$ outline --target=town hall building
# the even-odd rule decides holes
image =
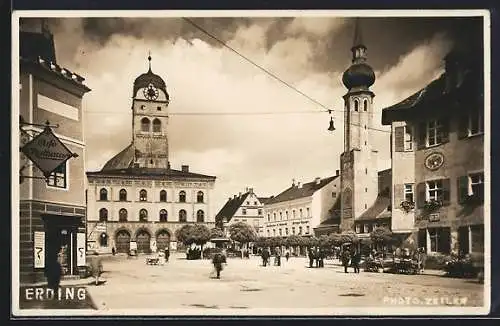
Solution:
[[[88,207],[87,240],[89,249],[105,252],[110,252],[114,247],[118,253],[128,253],[132,248],[140,252],[149,252],[166,248],[177,249],[175,231],[187,223],[204,223],[210,228],[215,227],[215,217],[209,206],[216,177],[197,173],[191,172],[188,165],[182,165],[180,170],[171,168],[169,158],[168,131],[168,107],[170,102],[165,81],[151,71],[151,57],[149,56],[149,70],[136,78],[133,85],[132,102],[132,141],[127,147],[106,162],[102,169],[96,172],[87,172],[88,184],[87,197]]]

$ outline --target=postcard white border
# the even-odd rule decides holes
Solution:
[[[19,177],[19,118],[19,21],[21,17],[126,17],[149,17],[153,18],[178,17],[293,17],[297,16],[318,17],[457,17],[482,17],[484,22],[484,64],[485,78],[484,89],[485,123],[484,146],[485,195],[484,216],[485,240],[485,271],[483,307],[448,307],[444,306],[428,307],[417,306],[413,307],[359,307],[320,309],[245,309],[241,310],[233,309],[214,310],[210,309],[185,309],[153,310],[143,309],[135,311],[123,310],[23,310],[19,309],[19,256],[12,255],[12,298],[12,316],[21,317],[90,316],[107,316],[112,315],[132,317],[142,315],[165,317],[184,315],[195,316],[199,315],[210,316],[222,315],[227,316],[243,315],[266,316],[319,316],[366,315],[373,316],[432,315],[440,316],[453,315],[488,315],[491,305],[491,215],[490,211],[491,195],[490,159],[491,145],[490,135],[491,87],[490,77],[491,65],[491,27],[490,12],[482,9],[464,10],[456,10],[258,10],[206,10],[201,11],[191,10],[120,11],[122,10],[77,11],[58,10],[58,11],[42,10],[31,11],[17,10],[12,13],[12,134],[12,182],[11,186],[12,202],[12,253],[17,253],[19,249],[19,185],[16,181]]]

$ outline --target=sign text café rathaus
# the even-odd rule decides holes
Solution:
[[[41,30],[26,31],[21,28],[20,37],[20,63],[19,97],[20,131],[19,229],[19,261],[20,283],[24,284],[45,280],[45,270],[59,260],[63,276],[79,275],[79,269],[85,266],[85,189],[84,150],[82,108],[82,96],[91,90],[83,84],[84,77],[59,66],[56,62],[55,50],[53,38],[49,31],[42,26]]]

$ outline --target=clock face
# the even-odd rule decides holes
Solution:
[[[159,91],[158,90],[153,84],[149,84],[149,86],[143,90],[144,95],[146,99],[151,100],[155,100],[157,99],[159,95]]]
[[[436,170],[440,168],[443,164],[444,162],[444,158],[443,154],[439,153],[435,152],[437,153],[432,153],[427,156],[424,163],[425,163],[426,168],[430,170]]]

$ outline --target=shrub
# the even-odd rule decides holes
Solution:
[[[451,260],[451,257],[447,255],[439,253],[432,253],[427,255],[427,257],[425,261],[425,269],[433,269],[442,270],[445,268],[446,264],[447,261]]]

